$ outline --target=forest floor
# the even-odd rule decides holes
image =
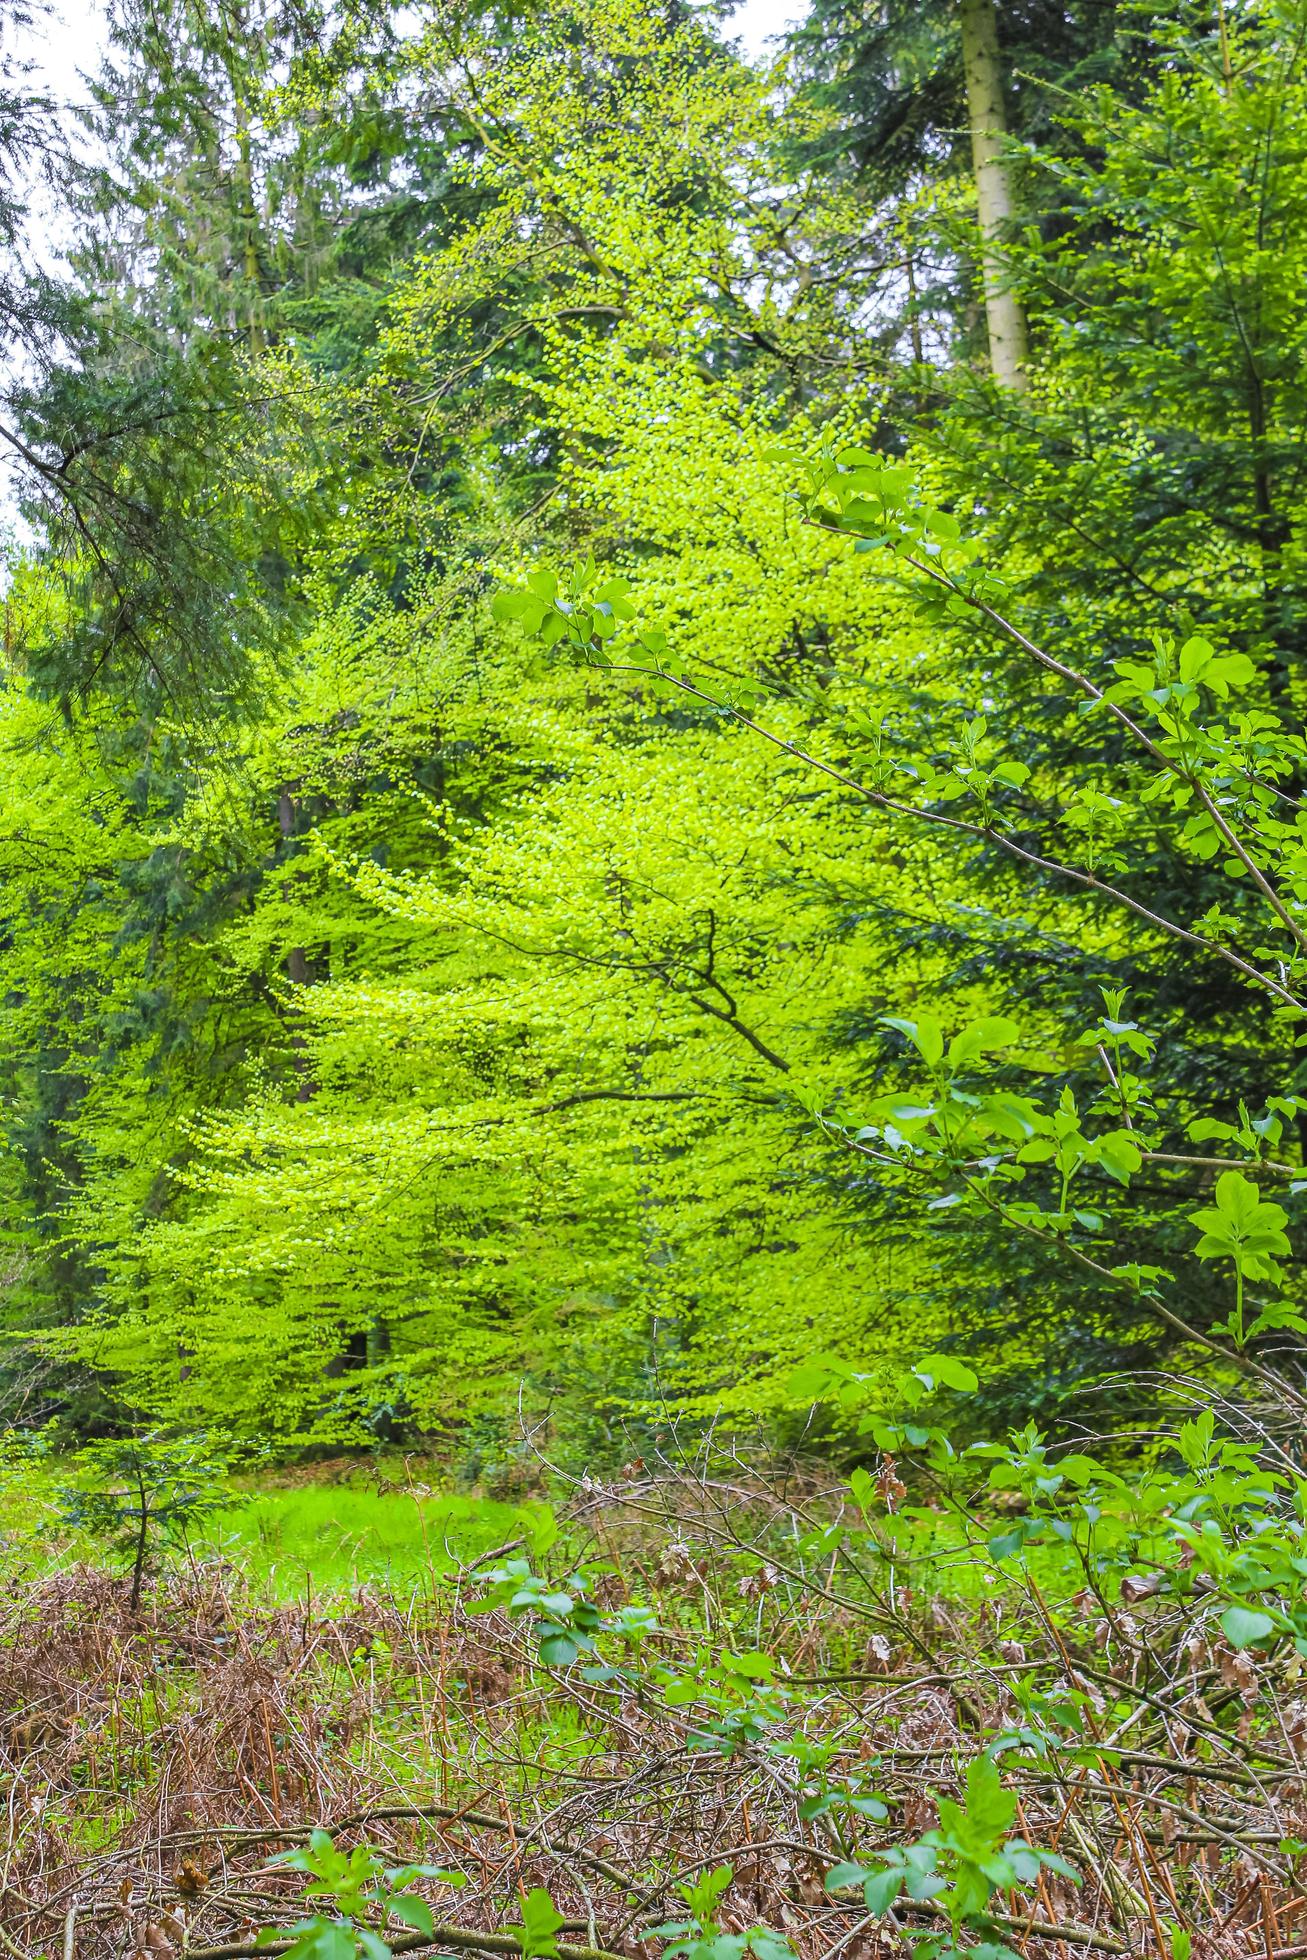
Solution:
[[[1295,1875],[1307,1830],[1307,1710],[1290,1675],[1273,1679],[1153,1601],[1106,1611],[1084,1598],[1062,1614],[1037,1582],[959,1586],[864,1567],[858,1580],[794,1537],[792,1500],[762,1489],[733,1493],[729,1531],[703,1490],[641,1481],[585,1492],[545,1564],[565,1574],[584,1555],[595,1609],[613,1626],[636,1600],[657,1614],[631,1665],[543,1666],[539,1614],[485,1609],[486,1557],[446,1552],[415,1585],[386,1581],[286,1597],[265,1560],[250,1578],[227,1556],[176,1560],[153,1576],[135,1613],[122,1574],[83,1564],[11,1576],[0,1615],[0,1765],[6,1804],[0,1949],[13,1960],[224,1959],[285,1948],[304,1911],[304,1874],[272,1860],[324,1825],[338,1843],[452,1870],[462,1883],[420,1878],[438,1933],[387,1931],[391,1949],[520,1953],[523,1896],[544,1887],[565,1921],[553,1938],[562,1960],[661,1953],[671,1935],[649,1931],[693,1912],[678,1889],[729,1866],[713,1922],[725,1935],[771,1926],[803,1957],[902,1955],[943,1922],[938,1902],[898,1900],[886,1918],[869,1915],[858,1888],[826,1886],[837,1864],[890,1857],[939,1824],[950,1798],[980,1808],[967,1771],[986,1750],[1014,1803],[1012,1830],[1068,1862],[991,1897],[956,1949],[1063,1960],[1082,1954],[1280,1960],[1307,1953],[1307,1899]],[[452,1520],[474,1534],[519,1509],[471,1505]]]

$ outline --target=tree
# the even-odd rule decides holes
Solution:
[[[18,661],[0,707],[24,835],[1,843],[11,1233],[35,1253],[23,1304],[69,1324],[42,1345],[160,1417],[322,1441],[501,1419],[519,1383],[590,1451],[623,1412],[733,1410],[801,1420],[790,1372],[817,1348],[874,1377],[903,1351],[986,1339],[1005,1357],[991,1400],[1021,1416],[1092,1379],[1195,1357],[1228,1381],[1296,1312],[1292,1207],[1205,1177],[1281,1177],[1297,1116],[1298,1056],[1262,998],[1298,995],[1267,953],[1298,870],[1274,800],[1293,797],[1298,261],[1301,77],[1279,23],[1249,19],[1229,38],[1230,74],[1206,28],[1180,29],[1156,85],[1069,104],[1067,131],[1024,166],[1059,222],[1003,246],[1035,324],[1024,392],[957,364],[913,446],[863,380],[883,370],[891,251],[863,250],[864,201],[841,175],[800,169],[770,91],[696,22],[616,0],[579,0],[515,24],[446,7],[386,50],[385,95],[355,133],[382,157],[328,277],[285,282],[263,316],[258,371],[331,386],[357,426],[328,425],[336,489],[301,563],[302,625],[278,654],[242,646],[254,683],[215,754],[178,715],[100,692],[66,743]],[[281,110],[307,118],[357,80],[344,47],[297,70]],[[207,300],[200,339],[242,306],[243,259],[225,249]],[[419,132],[417,185],[387,180],[399,104]],[[69,604],[52,567],[20,581],[18,619]],[[172,274],[130,302],[185,317],[188,288]],[[53,827],[72,853],[69,879],[30,851]],[[920,1231],[922,1189],[940,1198],[937,1235]],[[622,650],[626,687],[597,675]]]
[[[980,260],[990,369],[1000,387],[1020,390],[1026,370],[1026,324],[1009,260],[1016,204],[1010,137],[1047,148],[1062,135],[1051,105],[1109,75],[1121,85],[1113,5],[1049,6],[1042,0],[974,0],[910,8],[890,0],[868,7],[855,0],[814,0],[790,42],[807,93],[828,113],[815,132],[799,140],[803,153],[817,156],[826,170],[844,171],[901,242],[902,274],[897,311],[907,326],[915,364],[923,365],[934,327],[949,344],[967,348],[976,301],[971,267]],[[952,187],[969,175],[975,199],[978,236],[959,229]],[[1056,203],[1047,201],[1025,214],[1028,221],[1056,220]],[[920,405],[906,394],[902,413],[915,419]]]
[[[82,245],[78,281],[61,283],[22,262],[20,178],[40,172],[50,196],[85,220],[105,204],[104,177],[73,157],[62,140],[53,104],[32,93],[12,55],[0,84],[0,151],[8,161],[0,209],[0,329],[14,342],[2,421],[22,510],[43,546],[53,604],[43,616],[30,604],[25,610],[30,674],[68,707],[101,684],[122,687],[146,705],[166,696],[188,715],[210,714],[250,682],[250,648],[275,645],[293,593],[286,571],[311,498],[301,438],[310,401],[288,374],[255,373],[224,332],[227,322],[202,320],[197,290],[186,333],[168,309],[139,304],[143,259],[158,273],[169,255],[166,225],[145,228],[132,255],[120,233],[116,266]],[[248,93],[259,77],[234,51],[225,15],[204,43],[215,59],[227,53],[231,85]],[[158,9],[132,14],[118,33],[144,62],[158,41]],[[153,96],[154,128],[194,106],[193,73]],[[285,495],[281,471],[299,467],[296,501]],[[139,285],[130,303],[121,291],[129,260]],[[266,52],[262,37],[248,30],[240,47]],[[169,44],[180,62],[185,36]],[[248,216],[247,184],[236,201]],[[249,143],[236,146],[252,168]]]
[[[818,536],[800,531],[758,580],[785,506],[759,453],[800,389],[841,364],[848,321],[818,279],[784,300],[786,253],[824,248],[821,223],[800,229],[805,186],[782,233],[770,200],[732,230],[741,172],[765,187],[771,119],[762,85],[689,25],[670,33],[643,10],[607,1],[585,8],[585,61],[544,64],[539,48],[579,39],[571,11],[508,52],[439,46],[440,83],[483,136],[462,158],[463,227],[401,282],[380,348],[394,461],[336,521],[336,587],[219,778],[214,762],[154,819],[160,881],[189,839],[176,922],[151,926],[151,979],[179,987],[167,1021],[194,1030],[172,1056],[141,1040],[73,1123],[87,1169],[63,1227],[103,1268],[97,1311],[64,1342],[160,1412],[209,1405],[239,1428],[277,1423],[287,1437],[358,1435],[361,1420],[438,1422],[502,1408],[526,1357],[536,1395],[558,1384],[597,1436],[619,1406],[729,1396],[740,1409],[783,1404],[785,1372],[812,1345],[816,1291],[825,1335],[887,1346],[887,1271],[906,1289],[922,1281],[909,1249],[856,1234],[848,1190],[793,1096],[876,980],[875,904],[918,910],[910,866],[849,858],[837,812],[792,794],[789,776],[648,703],[610,716],[577,676],[549,675],[486,615],[486,566],[552,538],[625,539],[678,608],[711,591],[720,610],[702,652],[731,666],[762,657],[796,694],[825,685],[830,635],[849,641],[867,672],[899,630],[893,612],[865,619],[858,587]],[[372,537],[403,512],[411,555],[400,587],[366,576]],[[456,323],[499,318],[506,348],[472,385]],[[199,898],[233,849],[247,872],[197,932]],[[232,1061],[224,1077],[190,1066],[197,1038]],[[703,458],[716,454],[721,507],[704,503]],[[830,988],[835,947],[851,947],[846,983]],[[294,948],[315,967],[311,988],[287,971]],[[721,764],[729,780],[712,798],[700,786]],[[810,640],[815,587],[822,591],[822,636]],[[295,803],[289,839],[277,819],[283,794]],[[413,788],[436,803],[430,831]]]
[[[203,1436],[168,1438],[157,1435],[87,1445],[75,1458],[77,1481],[62,1492],[62,1515],[69,1526],[104,1538],[131,1561],[130,1612],[137,1612],[147,1565],[160,1540],[187,1546],[190,1530],[207,1519],[227,1501],[228,1459],[222,1448]]]

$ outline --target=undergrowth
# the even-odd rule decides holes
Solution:
[[[845,1483],[718,1446],[559,1489],[559,1506],[519,1509],[514,1539],[409,1583],[282,1599],[223,1558],[177,1558],[150,1578],[134,1615],[124,1577],[85,1565],[9,1583],[0,1631],[0,1699],[8,1814],[1,1945],[9,1955],[228,1960],[266,1950],[328,1956],[462,1950],[553,1960],[670,1954],[689,1960],[950,1953],[1060,1960],[1083,1953],[1197,1960],[1303,1951],[1301,1865],[1307,1834],[1307,1717],[1293,1595],[1266,1574],[1275,1496],[1250,1444],[1219,1443],[1200,1418],[1179,1433],[1195,1464],[1117,1472],[1022,1438],[946,1462],[939,1436],[909,1472],[886,1453]],[[1229,1554],[1224,1567],[1187,1532],[1195,1519]]]

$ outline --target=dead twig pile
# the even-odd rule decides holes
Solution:
[[[563,1915],[562,1960],[654,1952],[641,1937],[679,1909],[676,1886],[724,1862],[733,1870],[720,1915],[725,1928],[776,1927],[804,1957],[898,1955],[939,1920],[928,1900],[872,1920],[856,1890],[830,1894],[825,1877],[836,1864],[919,1838],[984,1747],[996,1752],[1026,1839],[1065,1856],[1081,1883],[1051,1873],[992,1902],[993,1935],[1032,1960],[1120,1954],[1171,1960],[1174,1931],[1190,1928],[1194,1960],[1288,1960],[1307,1953],[1307,1898],[1295,1876],[1296,1840],[1307,1839],[1307,1702],[1185,1614],[1147,1597],[1106,1609],[1087,1596],[1070,1624],[1047,1611],[1036,1587],[967,1601],[814,1560],[795,1535],[796,1506],[760,1488],[633,1479],[579,1492],[574,1518],[593,1532],[604,1604],[656,1597],[660,1615],[641,1669],[543,1668],[527,1621],[472,1613],[471,1579],[401,1600],[365,1591],[333,1610],[259,1604],[228,1567],[192,1567],[155,1584],[133,1616],[122,1581],[88,1569],[13,1586],[0,1625],[0,1760],[6,1811],[0,1950],[13,1957],[238,1960],[264,1927],[290,1928],[303,1913],[302,1879],[268,1861],[316,1827],[463,1872],[464,1890],[421,1884],[440,1922],[435,1939],[394,1928],[394,1951],[517,1953],[508,1925],[524,1892],[543,1885]],[[763,1701],[720,1674],[721,1654],[766,1657]],[[1081,1711],[1060,1748],[1047,1745],[1060,1701]]]

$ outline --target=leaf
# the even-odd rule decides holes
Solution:
[[[317,1917],[292,1929],[298,1936],[293,1946],[286,1951],[285,1960],[357,1960],[357,1946],[353,1929],[342,1920],[336,1919],[330,1921]],[[268,1944],[286,1937],[281,1929],[267,1928],[260,1931],[257,1943]],[[388,1960],[388,1947],[384,1956],[374,1956],[374,1960]]]
[[[1238,1652],[1276,1633],[1276,1622],[1263,1612],[1232,1604],[1220,1617],[1219,1623],[1230,1645]]]
[[[978,1377],[969,1366],[953,1356],[931,1353],[914,1364],[913,1373],[929,1387],[941,1386],[963,1393],[975,1393],[979,1386]]]
[[[1210,662],[1200,678],[1221,700],[1226,699],[1232,689],[1246,688],[1256,679],[1257,669],[1249,656],[1242,653],[1220,655]]]
[[[905,1035],[922,1056],[928,1066],[934,1067],[942,1060],[944,1052],[943,1032],[939,1022],[932,1016],[926,1015],[915,1021],[895,1016],[883,1016],[883,1023]]]
[[[747,1936],[747,1945],[758,1960],[795,1960],[794,1949],[782,1935],[767,1928],[755,1928]]]
[[[1018,1556],[1025,1544],[1025,1532],[1018,1526],[1008,1532],[996,1535],[988,1541],[987,1548],[992,1558],[998,1561]]]
[[[1237,1135],[1234,1126],[1227,1122],[1210,1118],[1203,1118],[1190,1123],[1187,1128],[1187,1136],[1194,1141],[1228,1140]]]
[[[1180,649],[1179,668],[1181,680],[1191,681],[1199,677],[1212,659],[1215,651],[1211,644],[1202,638],[1194,637],[1186,641]]]
[[[429,1937],[433,1936],[435,1923],[433,1914],[428,1904],[415,1894],[407,1893],[393,1896],[387,1901],[390,1912],[413,1930],[423,1933]]]
[[[1196,1249],[1198,1258],[1233,1257],[1245,1264],[1250,1254],[1255,1258],[1274,1253],[1288,1254],[1292,1247],[1284,1231],[1289,1215],[1276,1203],[1262,1199],[1258,1186],[1239,1171],[1225,1171],[1217,1180],[1215,1205],[1190,1215],[1190,1221],[1202,1234]]]
[[[869,1913],[876,1917],[882,1917],[890,1910],[903,1888],[906,1874],[900,1869],[889,1869],[866,1877],[863,1888],[865,1904]]]
[[[1289,1302],[1281,1301],[1272,1303],[1259,1313],[1248,1328],[1246,1337],[1249,1341],[1264,1332],[1286,1328],[1300,1334],[1307,1333],[1307,1318],[1295,1310]]]
[[[1206,1408],[1200,1416],[1182,1424],[1177,1439],[1181,1456],[1191,1470],[1197,1471],[1209,1460],[1215,1431],[1215,1418],[1212,1410]]]
[[[557,1960],[557,1944],[555,1936],[565,1923],[563,1915],[558,1912],[549,1893],[543,1887],[535,1887],[521,1901],[522,1922],[504,1929],[513,1936],[526,1960]]]
[[[388,1870],[385,1875],[387,1884],[393,1888],[405,1888],[418,1878],[426,1878],[455,1889],[460,1889],[468,1883],[468,1878],[463,1872],[431,1864],[410,1864]]]
[[[966,1816],[968,1824],[983,1836],[995,1843],[1005,1835],[1016,1815],[1016,1796],[1002,1786],[998,1769],[990,1757],[982,1755],[971,1763],[968,1770]]]
[[[871,1875],[866,1867],[850,1862],[834,1865],[827,1873],[824,1883],[827,1892],[834,1892],[846,1887],[861,1885]]]
[[[1142,1154],[1136,1141],[1126,1131],[1114,1131],[1100,1137],[1095,1141],[1095,1153],[1103,1168],[1117,1181],[1123,1185],[1142,1167]]]
[[[890,1094],[876,1099],[870,1108],[877,1120],[901,1124],[911,1124],[928,1120],[937,1113],[937,1104],[923,1103],[916,1099],[900,1094]]]
[[[949,1046],[949,1061],[952,1066],[960,1067],[986,1053],[1012,1045],[1020,1039],[1020,1029],[1016,1023],[1004,1017],[988,1017],[970,1025],[954,1037]]]
[[[770,1681],[776,1673],[776,1662],[770,1654],[751,1650],[738,1653],[726,1652],[721,1655],[720,1665],[727,1671],[753,1681]]]

